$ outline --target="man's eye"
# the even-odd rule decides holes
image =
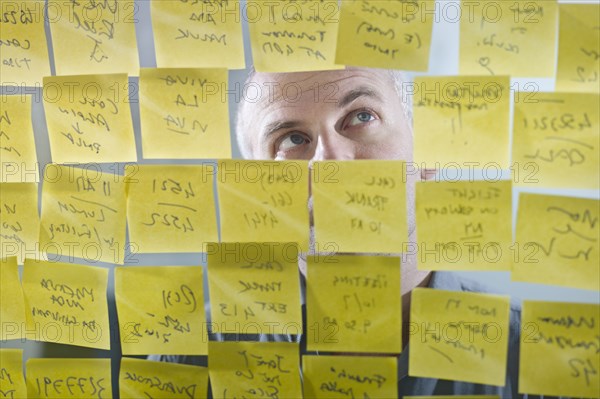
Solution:
[[[373,114],[367,111],[360,111],[353,116],[348,123],[348,126],[354,126],[365,123],[370,122],[376,119],[376,117],[372,115]]]
[[[278,147],[278,151],[286,151],[292,149],[297,146],[309,143],[309,141],[304,135],[296,133],[292,133],[287,136],[280,142]]]

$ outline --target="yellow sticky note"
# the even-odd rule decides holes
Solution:
[[[336,53],[336,62],[340,64],[378,68],[424,71],[428,70],[429,57],[435,7],[434,1],[395,2],[386,0],[371,0],[367,1],[342,1],[340,23]]]
[[[452,76],[454,77],[415,77],[414,108],[413,112],[415,141],[414,146],[414,161],[429,168],[441,169],[459,163],[458,167],[483,169],[491,164],[498,169],[507,169],[509,164],[509,143],[510,81],[508,76],[498,77],[470,76],[466,77]]]
[[[593,398],[600,398],[600,378],[598,372],[600,368],[599,346],[600,334],[600,306],[596,304],[585,304],[533,301],[524,301],[522,311],[519,375],[519,393],[542,395]]]
[[[120,397],[124,399],[154,398],[161,399],[202,399],[207,398],[208,390],[208,368],[163,362],[157,362],[123,357],[121,361],[119,380],[119,389]]]
[[[600,82],[600,22],[600,4],[559,4],[559,29],[558,58],[556,80],[556,91],[585,92],[598,93]]]
[[[245,68],[244,51],[240,10],[241,4],[239,0],[231,1],[187,1],[155,0],[150,3],[151,9],[157,64],[160,68],[169,67],[179,68],[194,67],[241,69]]]
[[[492,395],[454,395],[450,396],[444,395],[437,395],[435,396],[404,396],[403,399],[501,399],[500,396]]]
[[[23,95],[12,95],[10,96],[1,96],[0,99],[1,108],[0,113],[0,155],[1,161],[0,182],[39,182],[39,174],[33,128],[31,120],[31,96]]]
[[[510,270],[512,266],[511,248],[512,244],[512,192],[511,181],[450,181],[446,182],[416,182],[416,217],[419,255],[417,267],[421,270]]]
[[[306,356],[302,356],[303,371],[303,386],[304,398],[339,399],[344,394],[355,398],[390,399],[398,398],[397,371],[397,359],[393,357],[317,356]]]
[[[599,248],[600,234],[598,227],[600,200],[557,196],[520,193],[516,225],[516,250],[513,270],[511,276],[512,280],[557,285],[594,290],[600,290]]]
[[[214,167],[210,165],[186,166],[164,165],[127,165],[126,170],[127,200],[127,215],[130,241],[136,248],[136,252],[145,253],[184,252],[203,252],[203,243],[218,241],[216,214],[214,199],[213,180]]]
[[[126,74],[115,74],[111,75],[91,75],[44,77],[44,106],[53,163],[83,163],[136,162],[137,159],[129,100],[130,90]]]
[[[600,95],[590,93],[551,93],[538,93],[534,101],[515,101],[514,115],[513,162],[512,171],[515,184],[521,186],[584,189],[596,189],[600,187],[598,135],[600,127]]]
[[[209,287],[213,332],[257,334],[302,334],[302,326],[298,263],[298,246],[294,243],[225,243],[221,244],[210,244],[207,250],[208,255]]]
[[[27,389],[23,372],[23,364],[22,366],[23,353],[23,349],[0,349],[0,394],[4,398],[27,398]]]
[[[45,14],[45,0],[14,1],[2,0],[0,4],[0,11],[2,15],[2,28],[0,32],[1,49],[0,86],[35,86],[41,84],[43,76],[50,75],[50,62],[44,26]]]
[[[469,382],[489,385],[504,386],[505,382],[508,345],[510,297],[470,292],[456,292],[423,288],[417,288],[412,291],[411,306],[411,330],[409,360],[409,376],[426,377]]]
[[[97,165],[91,164],[83,168],[52,164],[48,164],[44,170],[45,180],[42,192],[42,211],[39,242],[41,251],[47,253],[82,258],[92,262],[99,261],[121,264],[124,262],[126,219],[126,202],[125,185],[122,176],[101,172]]]
[[[213,397],[219,399],[242,397],[252,393],[258,397],[302,398],[299,364],[299,347],[297,343],[271,342],[209,342],[209,371]]]
[[[318,248],[334,248],[335,252],[376,252],[401,253],[407,240],[405,164],[400,161],[368,160],[358,161],[331,161],[315,162],[313,167],[312,188],[315,234],[315,238]]]
[[[18,270],[17,257],[11,257],[0,259],[0,309],[1,331],[0,340],[5,341],[11,339],[18,339],[22,337],[20,333],[25,328],[25,312],[24,297]]]
[[[221,160],[218,164],[218,177],[217,184],[219,203],[221,238],[222,242],[297,242],[302,251],[308,250],[309,229],[308,196],[308,163],[304,161],[265,161]]]
[[[19,263],[23,262],[25,256],[36,256],[39,252],[39,247],[38,240],[40,225],[40,218],[38,212],[38,185],[35,183],[1,183],[0,187],[2,194],[0,197],[0,236],[1,240],[0,257],[16,256]]]
[[[505,75],[524,77],[553,77],[555,73],[556,47],[556,39],[558,27],[558,9],[557,0],[542,0],[534,1],[524,0],[506,1],[484,0],[476,2],[461,2],[460,35],[460,73],[470,75],[476,74]]]
[[[38,261],[26,258],[23,273],[23,289],[25,300],[27,327],[28,331],[37,331],[33,339],[37,341],[60,343],[102,349],[110,350],[110,331],[106,293],[108,280],[108,269],[99,267],[87,266],[69,263]]]
[[[116,267],[115,272],[115,297],[119,320],[122,352],[129,355],[152,354],[185,354],[206,355],[208,339],[204,305],[202,268],[198,266],[158,266],[156,267]]]
[[[58,399],[108,399],[112,398],[111,375],[111,359],[69,359],[31,358],[26,363],[26,375],[28,399],[43,399],[47,398]]]
[[[223,69],[159,69],[143,68],[140,72],[140,111],[143,154],[144,158],[166,158],[173,159],[196,158],[231,158],[231,146],[229,124],[229,112],[226,94],[228,79],[227,71]],[[155,1],[151,3],[174,3],[171,1]]]
[[[135,29],[135,24],[139,18],[139,4],[135,4],[133,0],[125,0],[101,2],[94,0],[65,1],[59,0],[49,0],[48,7],[48,18],[53,40],[54,61],[57,75],[105,74],[118,73],[126,73],[130,75],[137,75],[139,70],[139,60]]]
[[[328,0],[301,2],[290,0],[276,0],[268,2],[252,0],[248,0],[246,8],[246,15],[249,26],[250,38],[255,69],[260,72],[284,72],[339,69],[334,60],[339,17],[338,0]]]
[[[307,318],[308,322],[307,349],[313,351],[386,353],[400,353],[402,349],[402,327],[400,276],[400,261],[399,257],[335,255],[317,255],[307,258]]]

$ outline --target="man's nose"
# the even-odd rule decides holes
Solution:
[[[350,160],[355,159],[356,155],[355,150],[355,146],[353,142],[347,138],[335,132],[320,134],[318,138],[314,154],[312,160],[316,161],[325,160]]]

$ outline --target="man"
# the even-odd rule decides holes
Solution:
[[[402,98],[403,81],[400,72],[360,68],[348,68],[343,70],[296,73],[251,73],[246,84],[254,88],[252,99],[243,100],[238,109],[236,130],[239,147],[244,158],[285,160],[298,159],[308,160],[395,159],[412,162],[412,134],[409,102]],[[472,395],[481,394],[498,395],[502,398],[517,398],[518,324],[513,322],[511,326],[507,381],[505,387],[496,387],[452,381],[408,377],[408,344],[399,359],[399,395]],[[460,281],[450,273],[431,273],[417,270],[415,257],[403,257],[402,262],[402,289],[404,325],[408,326],[410,314],[410,293],[417,285],[449,290],[482,291],[472,283]],[[415,241],[414,192],[415,177],[407,182],[409,241]],[[176,357],[165,360],[199,364],[193,357]],[[513,321],[519,321],[518,311],[514,310],[510,316]],[[300,268],[305,275],[305,264],[301,258]],[[292,337],[275,337],[276,340],[288,340]],[[406,330],[403,336],[409,338]]]

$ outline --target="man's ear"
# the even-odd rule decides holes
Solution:
[[[437,169],[421,169],[421,180],[423,181],[430,180],[434,178],[437,172]]]

